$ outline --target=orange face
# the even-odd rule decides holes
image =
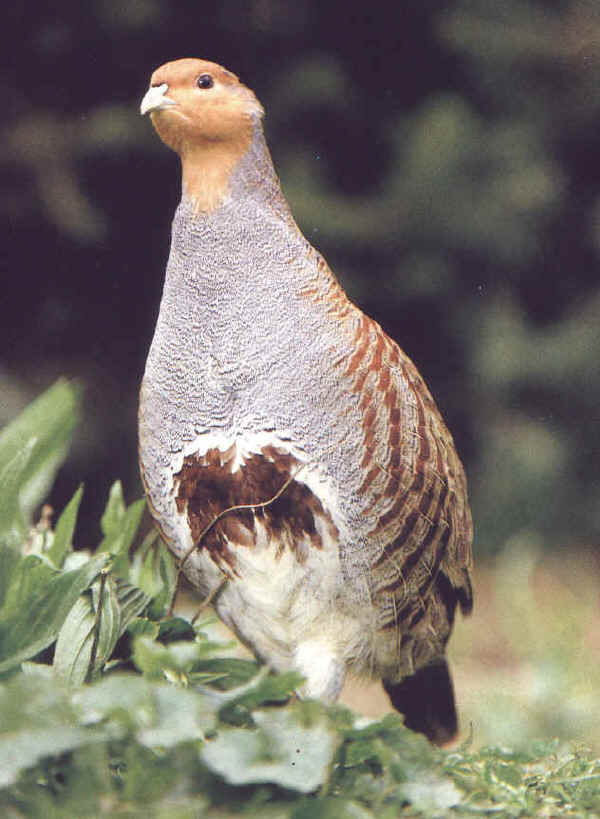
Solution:
[[[181,155],[197,145],[218,142],[238,141],[247,137],[254,118],[262,116],[263,110],[252,91],[245,87],[234,74],[215,63],[197,59],[180,59],[163,65],[152,74],[150,87],[141,104],[141,114],[150,113],[154,127],[163,141]]]

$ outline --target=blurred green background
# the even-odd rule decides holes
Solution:
[[[61,474],[50,502],[60,509],[82,478],[89,487],[82,506],[81,543],[97,541],[97,523],[110,481],[122,476],[129,498],[140,493],[136,461],[136,394],[158,307],[173,211],[179,198],[178,163],[137,112],[152,69],[169,59],[197,55],[224,63],[255,90],[267,109],[266,132],[288,199],[305,234],[324,253],[350,293],[401,345],[420,367],[448,421],[469,472],[478,556],[499,553],[507,542],[526,536],[561,551],[598,545],[600,537],[600,150],[600,4],[595,0],[409,0],[399,3],[250,0],[200,4],[189,0],[94,0],[79,2],[9,4],[2,17],[11,47],[3,49],[0,207],[6,228],[2,248],[0,424],[61,373],[84,381],[87,410],[67,469]]]

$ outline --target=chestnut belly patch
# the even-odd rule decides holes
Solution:
[[[299,564],[306,562],[311,549],[322,550],[325,541],[337,540],[337,529],[321,501],[300,478],[305,465],[293,455],[273,445],[264,446],[259,452],[251,452],[241,458],[235,444],[224,450],[215,447],[202,454],[197,453],[185,456],[181,469],[174,476],[174,495],[178,513],[186,517],[192,540],[198,549],[207,551],[217,564],[237,574],[235,552],[237,548],[258,549],[267,548],[273,551],[273,558],[278,559],[287,550],[293,552]],[[250,508],[225,511],[240,506]],[[211,525],[220,514],[220,520]]]

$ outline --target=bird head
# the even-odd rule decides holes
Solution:
[[[178,153],[182,161],[183,195],[191,200],[197,213],[211,211],[222,203],[229,192],[232,172],[243,156],[247,153],[256,133],[263,131],[258,124],[264,112],[253,92],[241,83],[236,75],[214,62],[186,58],[166,63],[152,74],[150,86],[141,103],[141,114],[150,114],[154,127],[164,143]]]
[[[244,86],[235,75],[216,63],[197,59],[180,59],[163,65],[152,73],[150,86],[141,103],[140,110],[143,115],[149,113],[156,131],[165,143],[182,156],[190,149],[204,146],[208,143],[239,143],[240,139],[249,141],[255,120],[263,115],[262,107],[251,90]]]

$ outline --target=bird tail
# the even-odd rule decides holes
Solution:
[[[437,745],[444,745],[456,737],[458,730],[458,724],[453,685],[447,662],[443,658],[416,671],[413,675],[395,683],[383,681],[384,688],[388,695],[394,708],[404,715],[406,726],[415,731],[424,734]]]

